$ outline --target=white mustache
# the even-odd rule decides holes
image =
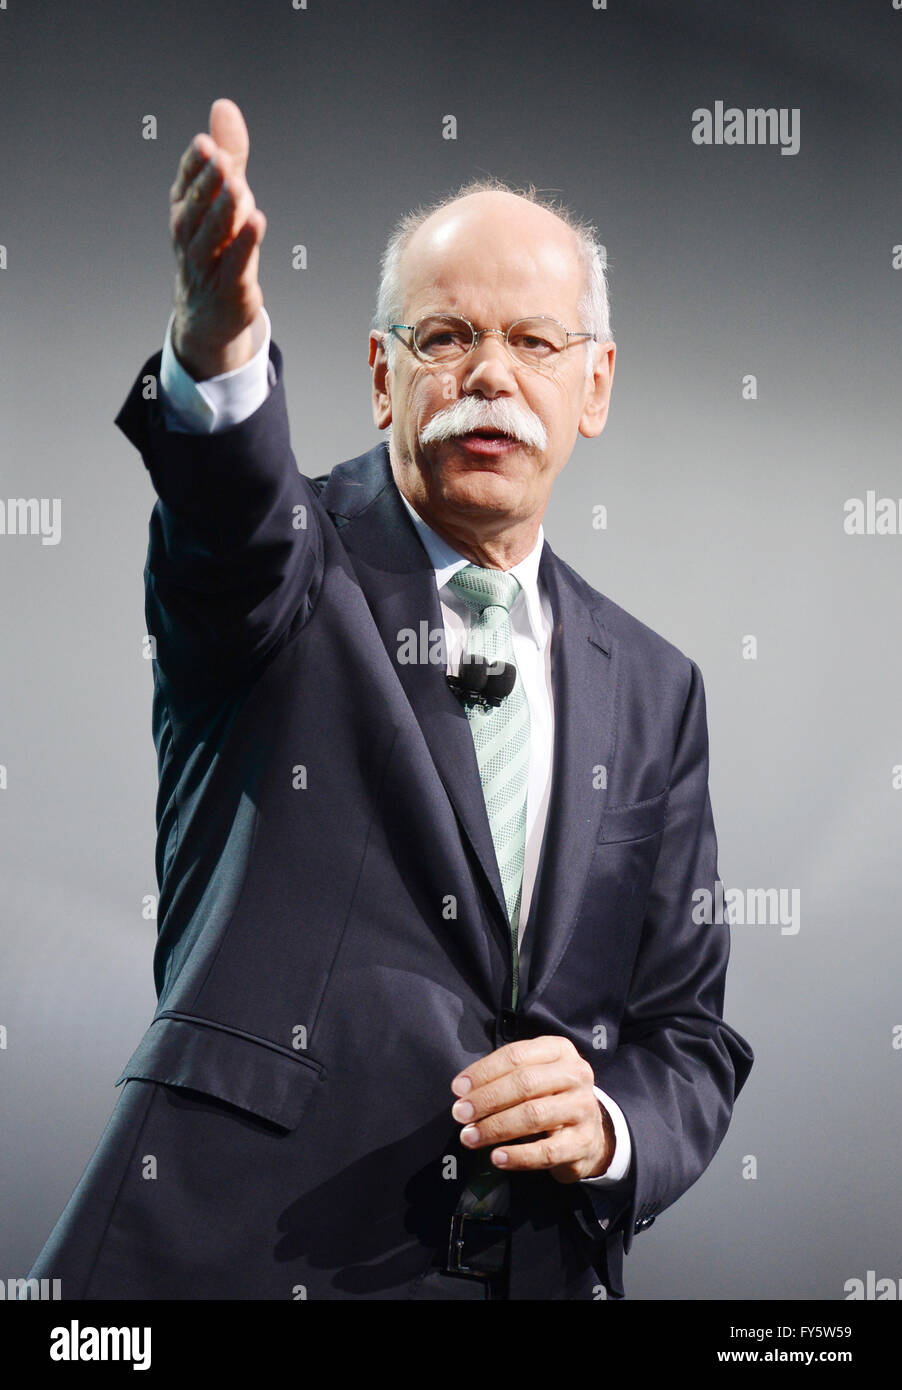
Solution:
[[[503,398],[487,400],[474,396],[461,396],[452,405],[434,415],[420,431],[419,440],[422,446],[458,437],[480,428],[490,428],[506,433],[527,446],[542,450],[547,446],[547,431],[538,416],[525,405]]]

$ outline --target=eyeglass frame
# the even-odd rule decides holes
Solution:
[[[488,334],[496,334],[502,337],[508,354],[516,363],[538,370],[546,369],[547,361],[527,362],[516,356],[510,345],[509,336],[511,329],[520,323],[538,320],[554,323],[566,334],[568,341],[564,347],[556,350],[557,355],[567,351],[571,345],[570,339],[587,339],[598,342],[598,334],[584,331],[568,331],[563,323],[549,315],[527,315],[513,321],[506,330],[499,328],[486,328],[478,329],[464,315],[448,313],[425,314],[418,323],[430,318],[449,317],[467,325],[473,335],[470,346],[460,357],[449,360],[439,361],[427,357],[417,348],[414,337],[417,324],[393,323],[387,325],[387,331],[395,337],[427,366],[448,368],[465,360],[475,351],[481,338]],[[403,328],[411,332],[411,341],[407,342],[396,330]]]

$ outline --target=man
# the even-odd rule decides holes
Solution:
[[[140,450],[157,491],[146,571],[148,629],[155,642],[154,736],[159,757],[157,1015],[121,1076],[125,1089],[95,1154],[31,1275],[62,1278],[64,1298],[622,1298],[621,1262],[634,1237],[698,1178],[720,1144],[752,1053],[722,1018],[727,929],[694,921],[692,891],[716,881],[716,845],[707,784],[707,739],[702,678],[693,662],[583,582],[544,542],[541,517],[578,434],[598,436],[607,418],[614,367],[602,267],[586,230],[533,199],[496,188],[467,193],[401,225],[385,256],[378,319],[370,338],[374,419],[389,441],[311,481],[289,447],[280,351],[270,341],[257,272],[265,221],[246,182],[247,133],[239,108],[222,99],[183,157],[170,197],[178,273],[167,347],[143,368],[116,422]]]

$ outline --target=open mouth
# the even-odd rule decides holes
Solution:
[[[455,442],[470,451],[483,454],[492,453],[499,453],[518,446],[519,441],[511,435],[502,430],[489,427],[481,427],[456,437]]]

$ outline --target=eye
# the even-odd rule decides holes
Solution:
[[[424,319],[417,326],[415,334],[415,344],[422,355],[440,358],[464,354],[470,346],[471,334],[468,324],[451,316],[440,316]]]
[[[420,335],[420,344],[425,350],[458,344],[462,341],[461,334],[448,329],[434,330],[425,335]]]
[[[549,361],[555,359],[567,342],[566,330],[554,320],[540,317],[529,317],[511,324],[508,339],[512,351],[523,359],[530,362]]]
[[[556,350],[554,344],[547,339],[533,334],[518,334],[511,337],[512,346],[529,352],[535,355],[546,355]]]

